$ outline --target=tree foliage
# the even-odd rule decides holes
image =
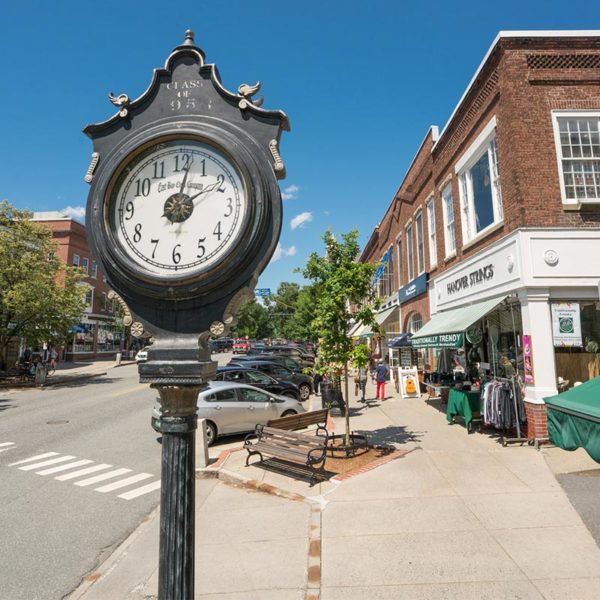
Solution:
[[[273,327],[268,310],[262,305],[257,302],[255,298],[249,298],[243,302],[237,314],[237,323],[232,329],[232,334],[239,337],[246,337],[252,339],[263,339],[271,336],[273,332]]]
[[[56,244],[49,229],[30,220],[31,213],[17,209],[3,200],[0,204],[0,358],[1,368],[6,368],[7,349],[10,343],[23,337],[32,345],[44,342],[57,343],[64,340],[69,329],[79,321],[84,308],[84,293],[79,283],[83,277],[77,270],[62,263],[56,255]]]
[[[312,252],[302,273],[305,278],[312,280],[318,291],[316,302],[313,306],[313,317],[312,327],[318,334],[320,345],[320,355],[324,363],[339,374],[346,363],[352,359],[354,346],[352,340],[347,334],[352,323],[358,321],[376,330],[374,307],[375,299],[371,284],[377,265],[357,261],[360,251],[358,243],[358,231],[354,230],[341,236],[341,241],[337,240],[329,229],[323,236],[326,252],[324,257]]]
[[[287,339],[296,339],[292,320],[296,312],[300,289],[299,284],[290,282],[281,282],[275,294],[265,300],[273,323],[275,337]]]

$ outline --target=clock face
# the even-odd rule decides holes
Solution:
[[[239,240],[248,210],[248,201],[242,177],[231,159],[211,145],[195,140],[177,140],[157,143],[132,159],[118,176],[109,198],[108,217],[113,236],[127,256],[152,275],[188,278],[217,264]]]

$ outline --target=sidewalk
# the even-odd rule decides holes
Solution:
[[[125,366],[131,364],[135,364],[135,361],[122,361],[118,366],[114,360],[97,360],[95,361],[83,362],[59,361],[54,374],[47,377],[43,387],[58,385],[67,385],[72,383],[79,382],[92,378],[102,376],[107,374],[108,370],[120,366]],[[30,389],[36,387],[35,382],[31,380],[17,382],[10,380],[1,382],[0,387],[4,390],[9,390]]]
[[[314,486],[255,467],[245,467],[240,439],[213,447],[211,454],[221,459],[199,475],[197,483],[196,566],[196,598],[208,600],[351,600],[556,599],[583,600],[597,598],[600,581],[600,551],[548,466],[547,459],[559,469],[583,470],[598,467],[584,456],[570,454],[567,461],[557,449],[538,451],[528,446],[502,446],[488,434],[468,434],[461,424],[449,425],[435,400],[421,399],[401,400],[396,398],[353,405],[352,429],[367,432],[372,440],[389,443],[404,451],[396,459],[346,479],[333,480]],[[70,600],[140,600],[156,597],[159,517],[156,510],[72,596]],[[343,419],[335,418],[335,432],[343,431]],[[375,392],[369,383],[368,398]]]

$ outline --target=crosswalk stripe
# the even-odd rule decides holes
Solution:
[[[55,477],[56,480],[63,481],[69,480],[95,472],[112,467],[112,465],[108,464],[99,464],[93,466],[78,470],[74,472],[69,473],[59,476]]]
[[[61,465],[40,471],[36,472],[36,474],[41,475],[48,475],[67,470],[80,466],[94,462],[88,459],[82,459],[65,465]]]
[[[15,444],[14,442],[3,442],[5,443],[0,443],[0,447],[11,446]]]
[[[108,479],[116,477],[126,473],[131,472],[131,469],[126,468],[116,469],[116,470],[83,480],[81,481],[75,482],[75,485],[83,487]]]
[[[95,491],[99,492],[104,493],[116,490],[127,486],[137,482],[148,478],[153,476],[150,474],[145,473],[141,473],[127,478],[95,489]]]
[[[0,448],[0,453],[14,449],[15,449],[16,446],[12,446],[8,447]]]
[[[25,459],[12,463],[11,463],[7,466],[14,466],[34,461],[52,456],[56,456],[60,453],[56,452],[48,452],[43,454],[37,455],[33,457]]]
[[[130,500],[155,490],[160,489],[161,485],[161,481],[159,480],[141,487],[122,494],[117,497],[127,500]]]
[[[71,460],[77,457],[73,456],[68,455],[64,456],[47,460],[40,462],[19,467],[20,470],[28,471],[54,464]]]

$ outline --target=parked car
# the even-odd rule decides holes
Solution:
[[[234,342],[233,338],[219,338],[210,340],[210,348],[213,353],[227,352],[232,350]]]
[[[242,353],[245,354],[250,350],[251,344],[250,340],[244,339],[236,339],[233,344],[232,349],[234,354]]]
[[[243,366],[224,366],[217,369],[216,381],[228,381],[248,384],[274,394],[300,400],[301,398],[299,389],[296,384],[286,380],[279,380],[261,371]]]
[[[239,356],[231,360],[242,361],[252,361],[273,362],[282,365],[295,372],[302,373],[304,368],[299,362],[292,358],[284,355],[268,354],[253,354],[255,353],[243,356]]]
[[[293,371],[280,364],[263,360],[255,360],[253,361],[241,361],[237,363],[238,365],[258,370],[271,376],[281,381],[289,381],[298,386],[301,400],[307,400],[312,392],[312,377],[299,372]],[[232,359],[229,364],[232,366],[236,364],[236,359]]]
[[[143,348],[137,352],[135,358],[136,362],[147,362],[148,348]]]
[[[223,382],[215,381],[199,393],[197,401],[197,417],[206,419],[207,444],[212,445],[218,437],[254,431],[256,424],[266,424],[269,420],[285,416],[306,412],[301,403],[294,399],[271,394],[252,386],[231,382]],[[161,415],[161,406],[157,399],[154,406],[151,421],[152,427],[159,432],[159,422]]]
[[[304,351],[300,348],[286,345],[287,346],[270,346],[264,353],[281,355],[290,357],[299,362],[301,366],[310,368],[314,366],[315,360],[315,356]]]

